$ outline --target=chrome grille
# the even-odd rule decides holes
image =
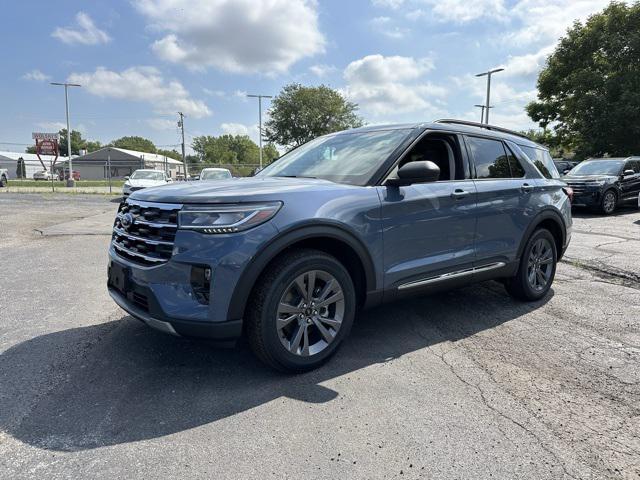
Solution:
[[[113,228],[112,239],[112,244],[118,255],[130,261],[148,266],[162,264],[171,258],[177,227],[177,218],[181,205],[145,202],[128,199],[120,204]]]
[[[565,183],[573,189],[575,196],[586,192],[589,187],[597,186],[599,182],[591,180],[568,180],[564,179]]]

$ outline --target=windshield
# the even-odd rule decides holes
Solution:
[[[357,185],[365,185],[371,176],[410,133],[411,129],[396,129],[379,131],[347,133],[321,137],[311,141],[286,154],[257,174],[257,176],[282,177],[306,177],[319,178],[341,183]]]
[[[226,170],[202,170],[200,177],[201,180],[214,180],[227,179],[232,177],[231,173]]]
[[[585,161],[573,168],[568,175],[610,175],[612,176],[619,175],[624,161]]]
[[[144,179],[145,180],[157,180],[159,181],[164,180],[163,172],[153,171],[146,171],[139,170],[132,173],[130,178],[133,179],[140,180]]]

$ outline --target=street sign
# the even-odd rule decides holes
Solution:
[[[38,153],[44,155],[57,155],[57,141],[53,140],[40,140],[37,144],[38,149]]]

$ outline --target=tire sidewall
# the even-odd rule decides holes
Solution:
[[[261,335],[269,352],[277,362],[288,369],[303,370],[312,369],[325,362],[335,352],[349,332],[353,323],[356,307],[356,295],[352,280],[346,269],[336,260],[330,257],[317,255],[307,258],[298,259],[285,268],[276,278],[266,296],[266,302],[262,309],[261,328]],[[333,342],[318,354],[308,357],[299,356],[291,353],[281,343],[276,326],[277,310],[280,299],[284,291],[297,276],[309,270],[324,270],[333,276],[339,283],[343,291],[345,303],[345,310],[341,327]]]
[[[535,232],[530,238],[525,249],[521,262],[520,272],[522,285],[528,298],[535,300],[541,299],[546,296],[552,285],[554,280],[557,267],[557,261],[558,255],[554,237],[549,231],[543,229]],[[530,285],[528,279],[528,274],[527,270],[529,257],[534,244],[539,238],[544,238],[549,241],[553,254],[552,272],[546,287],[541,291],[534,290]]]

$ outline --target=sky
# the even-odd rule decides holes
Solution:
[[[306,85],[326,84],[359,105],[359,113],[368,124],[430,121],[441,117],[480,120],[480,110],[473,105],[485,102],[486,80],[473,75],[498,66],[506,70],[493,76],[491,123],[515,129],[534,128],[523,107],[536,97],[536,77],[565,30],[574,22],[602,10],[608,2],[599,0],[138,0],[80,1],[28,0],[4,5],[0,49],[1,66],[0,86],[0,150],[22,151],[31,142],[31,131],[56,131],[65,126],[64,90],[48,83],[69,81],[83,85],[69,90],[72,129],[81,130],[83,137],[105,143],[125,135],[140,135],[165,148],[179,148],[178,111],[185,113],[186,144],[198,135],[247,134],[258,140],[258,102],[245,94],[277,95],[283,86],[294,81]]]

